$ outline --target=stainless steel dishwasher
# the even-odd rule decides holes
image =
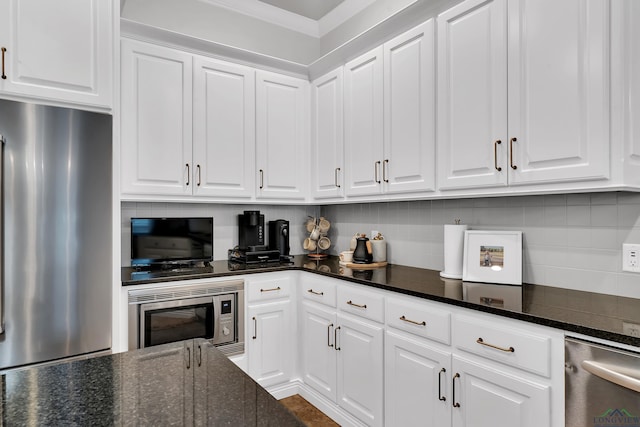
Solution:
[[[617,349],[572,338],[565,338],[565,427],[640,427],[640,354]]]

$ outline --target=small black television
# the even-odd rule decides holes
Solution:
[[[135,267],[149,266],[161,266],[169,264],[191,264],[199,262],[208,262],[213,260],[213,217],[199,217],[197,218],[131,218],[131,265]]]

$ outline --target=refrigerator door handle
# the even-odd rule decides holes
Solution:
[[[3,179],[4,175],[4,149],[5,141],[4,137],[0,134],[0,335],[3,335],[5,331],[4,326],[4,248],[4,189]]]

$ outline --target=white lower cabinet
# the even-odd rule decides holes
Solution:
[[[371,426],[383,426],[383,327],[373,322],[338,313],[337,318],[338,323],[335,344],[338,356],[337,365],[338,381],[337,379],[338,404],[360,420]]]
[[[293,378],[295,370],[295,355],[296,343],[295,336],[294,307],[289,295],[291,279],[285,275],[272,276],[268,275],[258,280],[248,280],[247,292],[248,296],[246,344],[248,356],[248,374],[264,388],[288,382]]]
[[[450,380],[452,376],[451,371],[451,353],[441,350],[429,345],[425,339],[407,337],[391,330],[387,330],[385,336],[385,426],[412,426],[437,427],[451,425],[451,409]]]
[[[291,394],[298,393],[342,424],[354,426],[501,427],[561,427],[564,423],[564,352],[562,332],[526,322],[358,285],[309,273],[302,273],[295,287],[290,275],[270,274],[248,279],[247,344],[249,373],[261,385],[282,391],[288,385]],[[299,313],[299,335],[293,321],[296,317],[295,288],[300,288]]]
[[[476,362],[454,355],[452,366],[452,392],[451,396],[453,427],[536,427],[551,426],[551,389],[550,385],[535,382],[491,368],[481,363]]]

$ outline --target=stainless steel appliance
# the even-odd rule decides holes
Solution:
[[[0,100],[0,133],[3,143],[2,176],[2,276],[0,294],[0,370],[106,350],[111,348],[112,242],[112,118],[107,115],[76,110]]]
[[[608,426],[640,426],[640,354],[621,350],[572,338],[566,338],[565,345],[565,427]]]
[[[128,291],[129,348],[133,349],[196,338],[207,338],[224,353],[228,355],[244,353],[244,282],[239,280],[193,285],[181,285]]]

